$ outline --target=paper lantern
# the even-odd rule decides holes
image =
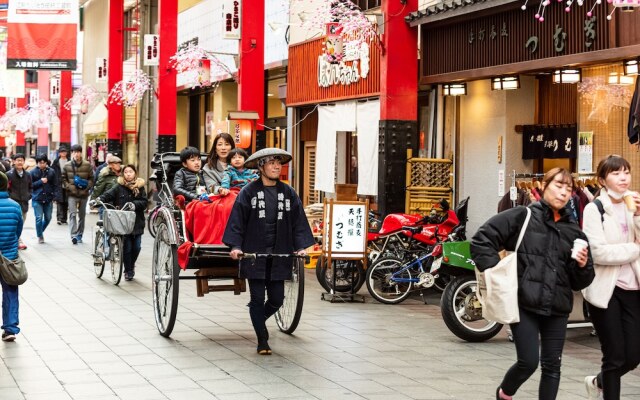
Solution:
[[[253,130],[253,124],[251,120],[229,120],[230,129],[230,133],[234,139],[235,145],[236,147],[245,148],[245,149],[250,147],[252,142]]]

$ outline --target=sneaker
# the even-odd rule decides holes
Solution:
[[[62,221],[57,221],[58,226],[59,225],[62,225]]]
[[[75,245],[79,242],[78,241],[77,237],[72,237],[72,239],[71,240],[74,245]]]
[[[79,236],[79,237],[76,238],[76,240],[78,244],[83,243],[82,239],[83,238]]]
[[[19,238],[19,243],[18,248],[19,250],[23,250],[27,249],[27,247],[25,243],[20,239]]]
[[[587,376],[584,380],[585,385],[588,396],[588,400],[603,400],[603,394],[601,389],[597,387],[596,376]]]
[[[15,334],[4,332],[2,335],[2,341],[8,342],[12,342],[15,341],[16,337]]]
[[[38,238],[38,243],[41,244],[45,243],[44,239],[42,236]]]

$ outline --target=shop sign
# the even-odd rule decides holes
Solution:
[[[237,40],[241,38],[241,5],[240,0],[223,0],[222,10],[223,8],[223,21],[222,25],[223,29],[223,39],[235,39]]]
[[[318,86],[326,88],[335,85],[349,85],[357,82],[361,79],[367,78],[370,68],[370,48],[367,42],[362,42],[357,44],[349,43],[344,47],[349,49],[348,60],[346,56],[339,63],[333,63],[329,62],[324,54],[318,57]]]
[[[210,60],[204,59],[200,61],[198,68],[190,70],[177,74],[176,79],[176,85],[178,90],[183,90],[192,88],[196,86],[209,86],[211,81],[210,64]]]
[[[522,159],[533,159],[546,158],[550,159],[567,158],[571,158],[575,159],[577,156],[577,147],[575,143],[577,136],[577,127],[573,125],[562,126],[530,125],[523,126],[523,142]]]
[[[144,56],[143,63],[144,66],[159,66],[159,35],[153,34],[145,34],[144,37],[143,58]]]
[[[108,73],[108,65],[107,58],[103,58],[100,57],[96,58],[96,82],[99,83],[101,82],[106,83],[108,78],[107,71]]]
[[[29,106],[30,108],[34,108],[37,107],[39,100],[39,90],[37,89],[33,89],[29,91]]]
[[[579,132],[578,137],[579,142],[578,159],[578,173],[589,173],[593,172],[593,132]]]
[[[60,78],[56,77],[50,79],[50,99],[60,99]]]

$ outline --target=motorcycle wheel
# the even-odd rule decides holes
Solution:
[[[476,295],[477,283],[474,275],[464,275],[453,278],[451,282],[446,287],[443,293],[441,301],[441,311],[444,322],[451,332],[461,339],[470,342],[482,342],[490,339],[499,333],[502,328],[502,324],[487,320],[482,318],[482,311],[481,307],[473,307],[479,303]]]
[[[319,257],[316,264],[316,276],[318,281],[326,292],[330,292],[333,284],[333,271],[336,270],[336,287],[333,292],[350,292],[352,284],[352,276],[348,273],[353,265],[356,262],[355,271],[355,278],[354,293],[357,293],[363,285],[365,280],[365,272],[361,261],[349,260],[332,260],[332,267],[327,269],[327,263],[325,257]]]
[[[413,282],[396,282],[392,280],[392,275],[402,269],[403,265],[403,261],[393,257],[381,257],[367,270],[366,280],[368,291],[375,300],[385,304],[398,304],[405,300],[409,295],[413,287]],[[410,269],[406,269],[400,274],[396,278],[408,279],[412,278]]]

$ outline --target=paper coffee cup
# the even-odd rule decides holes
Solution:
[[[578,252],[583,249],[588,247],[588,242],[582,239],[578,238],[574,240],[574,244],[572,249],[571,258],[576,259],[577,255]]]
[[[637,210],[637,206],[635,200],[633,196],[633,193],[626,193],[623,198],[628,210],[635,213]]]

